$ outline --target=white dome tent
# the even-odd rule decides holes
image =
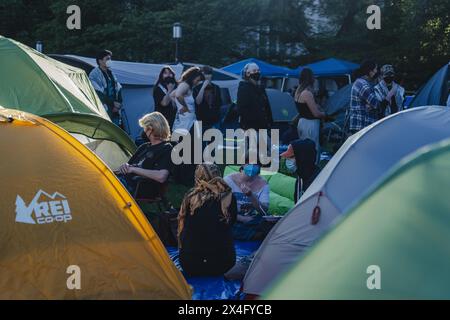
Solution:
[[[327,165],[301,198],[297,204],[272,230],[266,238],[257,253],[244,278],[243,292],[249,294],[260,295],[268,284],[295,262],[334,222],[347,209],[355,202],[389,170],[400,160],[423,146],[440,141],[450,136],[450,109],[436,106],[431,106],[407,110],[388,117],[368,127],[349,138]],[[320,208],[320,215],[317,222],[314,218],[314,212],[316,207]]]

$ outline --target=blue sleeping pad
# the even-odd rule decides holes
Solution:
[[[194,289],[192,300],[228,300],[235,299],[236,295],[239,290],[241,285],[241,281],[229,281],[222,277],[189,277],[184,274],[187,281]],[[238,261],[242,258],[251,254],[258,249],[261,243],[260,241],[246,242],[235,241],[236,255],[236,260]],[[182,271],[179,261],[178,249],[175,247],[166,247],[169,255],[177,267]]]

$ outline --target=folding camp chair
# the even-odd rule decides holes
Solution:
[[[168,187],[168,182],[163,183],[157,191],[156,195],[150,197],[146,197],[145,195],[140,194],[140,191],[145,184],[150,182],[150,179],[142,177],[136,177],[133,179],[137,182],[134,194],[135,199],[138,203],[151,204],[156,204],[159,210],[159,212],[163,212],[171,207],[167,199]]]

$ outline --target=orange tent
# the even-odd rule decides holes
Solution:
[[[133,199],[103,162],[67,132],[49,121],[33,115],[0,107],[0,217],[0,299],[191,299],[191,289],[170,259],[160,240]]]

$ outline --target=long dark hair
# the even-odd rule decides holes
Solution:
[[[359,69],[355,72],[356,77],[358,78],[369,75],[370,71],[374,70],[377,66],[377,64],[374,60],[368,59],[369,60],[364,60],[361,64]]]
[[[299,85],[295,93],[295,100],[299,100],[298,99],[300,95],[304,90],[308,88],[313,87],[315,81],[313,71],[309,68],[303,68],[299,76]]]
[[[200,68],[198,67],[192,67],[188,69],[182,74],[180,82],[186,82],[192,90],[193,85],[193,81],[198,77],[202,78],[204,76],[203,75]]]
[[[160,84],[162,83],[163,79],[163,75],[166,70],[169,70],[175,80],[176,75],[172,67],[168,66],[164,66],[161,70],[160,72],[156,83],[155,86],[156,87]]]

